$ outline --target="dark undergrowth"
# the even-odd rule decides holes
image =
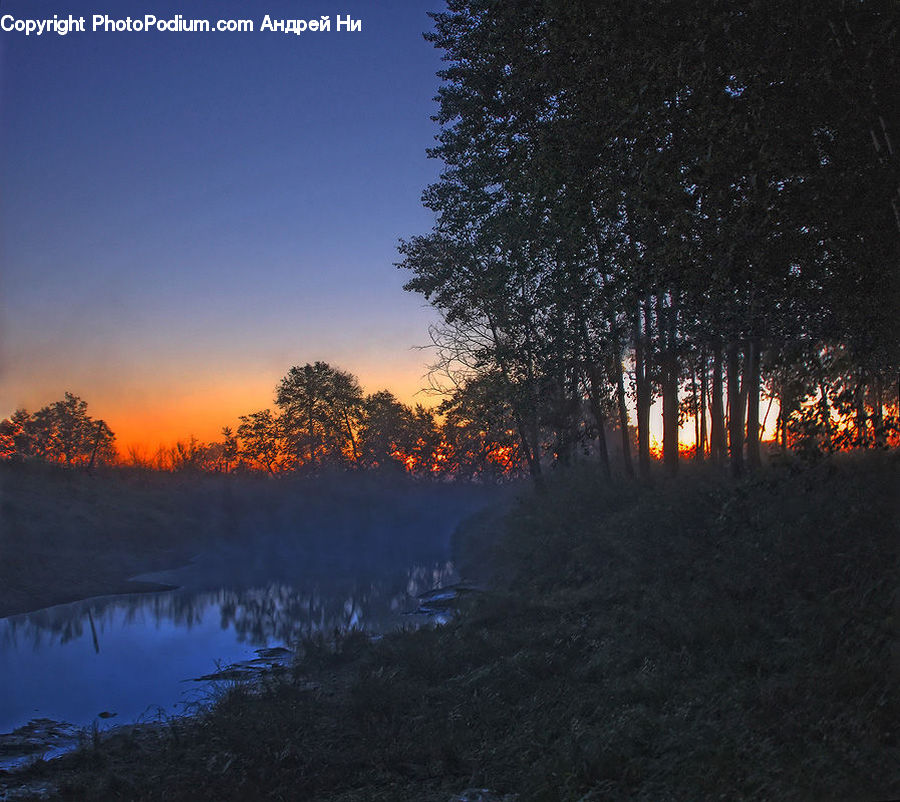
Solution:
[[[137,573],[176,565],[189,558],[200,542],[211,534],[216,523],[198,512],[216,495],[211,483],[189,483],[164,476],[110,471],[91,475],[84,471],[34,463],[0,465],[0,617],[101,594],[153,589],[153,585],[128,583],[126,578]]]
[[[387,473],[346,473],[300,478],[190,473],[172,474],[124,468],[101,469],[94,473],[45,463],[0,463],[0,618],[92,596],[160,589],[159,585],[129,581],[133,575],[179,566],[201,551],[230,544],[252,544],[263,536],[302,548],[305,562],[311,565],[315,554],[334,555],[333,542],[339,538],[348,554],[380,552],[400,565],[428,533],[486,503],[492,489],[412,481],[409,477]],[[332,570],[347,567],[328,563],[317,568]]]
[[[397,633],[375,642],[350,634],[333,644],[309,643],[291,675],[270,680],[260,688],[231,687],[210,710],[193,719],[105,740],[59,761],[33,766],[21,779],[51,778],[63,799],[162,799],[441,800],[468,786],[486,787],[527,800],[683,800],[716,799],[884,800],[900,797],[897,680],[898,453],[836,458],[804,472],[775,467],[735,484],[702,470],[646,487],[631,483],[604,484],[589,467],[555,476],[544,494],[527,497],[501,519],[482,514],[460,535],[459,544],[495,567],[495,587],[444,629]]]

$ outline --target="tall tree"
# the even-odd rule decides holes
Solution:
[[[891,324],[897,296],[898,229],[893,220],[899,183],[894,139],[898,92],[897,8],[874,0],[806,0],[775,7],[757,0],[735,7],[697,2],[682,6],[641,2],[450,0],[428,38],[444,52],[437,147],[430,151],[446,168],[424,200],[438,215],[433,233],[402,244],[403,266],[415,274],[406,288],[423,293],[443,314],[465,356],[477,355],[471,378],[499,375],[500,398],[511,409],[532,474],[541,473],[541,421],[555,429],[555,455],[564,457],[584,394],[602,416],[599,402],[625,384],[597,366],[631,353],[640,473],[649,473],[649,407],[662,394],[665,462],[678,469],[678,400],[688,365],[704,354],[701,393],[706,384],[706,354],[712,354],[710,454],[721,462],[725,452],[724,372],[728,381],[728,441],[733,471],[759,464],[759,393],[768,369],[803,371],[802,364],[784,364],[798,340],[819,351],[840,346],[856,363],[852,390],[859,431],[869,414],[863,407],[898,364],[896,327]],[[841,398],[818,381],[819,405]],[[858,310],[871,302],[876,310],[874,326]]]

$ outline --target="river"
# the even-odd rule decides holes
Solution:
[[[283,533],[228,542],[199,555],[187,566],[137,577],[176,587],[164,592],[100,597],[0,619],[0,734],[0,768],[16,765],[27,755],[51,756],[69,748],[89,729],[156,721],[190,713],[215,695],[217,685],[289,664],[297,643],[305,637],[357,629],[375,635],[403,626],[417,626],[443,619],[420,609],[418,597],[433,588],[449,586],[458,580],[450,556],[450,533],[473,505],[464,505],[449,516],[445,510],[422,511],[419,526],[407,516],[396,532],[361,509],[357,527],[348,527],[346,510],[336,531],[319,530],[314,537],[286,540]]]

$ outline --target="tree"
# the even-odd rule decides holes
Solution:
[[[355,375],[333,368],[325,362],[318,361],[313,364],[292,367],[276,389],[276,405],[281,409],[283,430],[293,467],[307,466],[313,469],[326,465],[358,465],[359,451],[356,437],[363,401],[363,394]]]
[[[237,432],[239,443],[238,455],[242,465],[251,469],[262,469],[273,475],[279,472],[284,466],[284,429],[282,419],[268,409],[241,416]]]
[[[29,424],[32,416],[24,409],[18,409],[8,418],[0,422],[0,458],[7,460],[14,459],[21,459],[33,455],[33,447]]]
[[[398,401],[392,393],[385,389],[365,397],[361,410],[358,443],[361,464],[367,467],[385,468],[391,466],[412,470],[415,464],[414,452],[416,448],[415,418],[411,409]]]
[[[402,267],[414,273],[406,288],[423,294],[444,316],[444,343],[469,370],[465,382],[494,375],[497,402],[511,411],[524,456],[537,480],[542,464],[541,422],[555,429],[555,458],[564,461],[585,395],[598,419],[611,413],[603,401],[615,397],[623,437],[628,430],[620,365],[623,351],[632,359],[640,473],[649,471],[649,410],[655,396],[662,395],[665,461],[671,472],[678,469],[679,399],[699,360],[701,393],[711,399],[711,454],[721,462],[727,443],[733,473],[759,464],[759,405],[765,371],[790,358],[790,342],[807,342],[818,354],[840,348],[855,364],[847,391],[859,433],[883,415],[884,389],[897,371],[898,236],[900,171],[895,147],[900,85],[897,9],[872,0],[793,3],[776,7],[755,0],[735,7],[696,2],[687,7],[645,2],[451,0],[427,38],[444,51],[437,146],[429,153],[445,164],[440,180],[425,191],[424,203],[438,215],[432,234],[401,242]],[[826,403],[827,387],[819,382],[819,405]]]
[[[62,463],[71,466],[83,466],[92,469],[95,465],[110,463],[116,460],[115,436],[104,420],[90,418],[87,412],[87,402],[67,391],[63,400],[52,403],[31,414],[23,409],[17,411],[0,425],[0,446],[7,458],[23,458],[32,457],[44,461]]]
[[[497,372],[471,379],[453,393],[437,410],[444,416],[443,434],[448,447],[444,468],[448,473],[464,478],[495,477],[502,475],[519,475],[527,463],[521,452],[521,439],[517,436],[515,416],[506,397],[504,379]]]
[[[222,429],[223,440],[221,451],[222,470],[227,474],[230,470],[232,465],[238,457],[239,449],[238,440],[231,428],[227,426]]]
[[[446,470],[446,448],[441,429],[436,420],[433,411],[418,403],[412,411],[412,441],[409,455],[412,459],[411,464],[408,462],[409,469],[415,474],[422,476],[438,475]]]

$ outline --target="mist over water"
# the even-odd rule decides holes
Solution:
[[[290,657],[280,647],[291,648],[300,638],[355,629],[377,634],[402,626],[416,626],[431,620],[414,613],[419,593],[457,581],[450,553],[450,537],[457,524],[488,502],[492,489],[378,480],[344,482],[337,480],[228,486],[215,510],[222,534],[185,566],[141,575],[140,579],[178,587],[161,593],[99,597],[0,620],[0,733],[7,733],[39,717],[79,726],[125,724],[189,712],[193,704],[209,697],[210,684],[197,681],[227,666],[241,665],[234,677]]]

